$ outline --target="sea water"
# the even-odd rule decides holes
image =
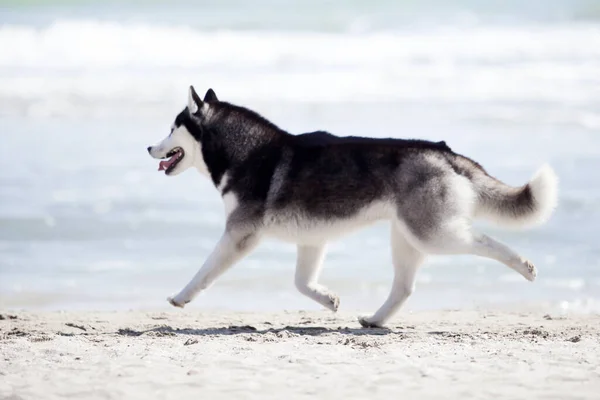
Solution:
[[[211,182],[192,170],[171,179],[156,171],[158,163],[149,157],[145,148],[166,136],[176,114],[185,106],[188,86],[193,83],[200,93],[212,86],[221,99],[250,107],[293,134],[321,129],[340,135],[444,140],[457,152],[480,161],[491,174],[512,185],[523,185],[541,164],[549,161],[560,177],[560,204],[555,216],[544,226],[524,231],[505,230],[482,222],[475,226],[533,260],[540,272],[533,285],[500,263],[473,256],[430,256],[418,273],[417,290],[405,307],[411,309],[542,306],[552,310],[600,311],[600,247],[597,236],[600,223],[600,10],[596,1],[385,1],[173,1],[106,1],[0,2],[0,307],[40,309],[167,309],[166,297],[180,290],[201,266],[224,229],[223,205]],[[188,306],[192,309],[275,310],[320,308],[293,288],[295,246],[269,240],[217,281],[214,286]],[[341,296],[341,309],[372,310],[385,300],[392,278],[388,225],[382,223],[330,243],[321,281]]]

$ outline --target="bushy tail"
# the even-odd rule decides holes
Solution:
[[[527,227],[542,224],[549,219],[557,205],[558,197],[558,178],[549,165],[543,165],[533,176],[529,183],[521,187],[511,187],[484,173],[472,178],[477,194],[476,216],[491,220],[499,224],[520,227]]]

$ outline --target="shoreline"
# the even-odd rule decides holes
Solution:
[[[91,312],[0,312],[0,398],[21,399],[57,398],[106,399],[179,398],[186,395],[209,395],[213,398],[279,398],[283,395],[294,398],[384,398],[403,396],[411,398],[463,398],[467,397],[593,399],[600,389],[600,314],[553,315],[540,312],[466,311],[436,311],[401,314],[384,329],[363,329],[351,313],[305,312],[255,313],[249,312],[205,312],[170,310],[165,311]]]

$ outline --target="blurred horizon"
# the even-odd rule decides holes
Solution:
[[[402,0],[398,1],[376,0],[367,3],[358,0],[348,1],[289,0],[285,1],[259,0],[250,3],[240,0],[206,1],[178,0],[37,0],[0,0],[0,7],[8,7],[2,11],[19,11],[25,8],[32,10],[46,10],[61,13],[93,11],[96,16],[105,13],[130,14],[133,6],[140,10],[139,17],[149,17],[154,7],[189,7],[179,13],[190,12],[197,15],[218,10],[225,12],[231,18],[215,21],[221,29],[226,25],[227,21],[256,19],[262,28],[270,22],[268,17],[275,17],[275,11],[293,12],[298,9],[313,8],[317,5],[329,18],[329,24],[352,16],[371,17],[375,16],[389,20],[395,17],[413,17],[417,14],[423,20],[431,20],[440,15],[465,15],[470,14],[474,17],[508,21],[508,17],[512,16],[513,20],[542,21],[553,22],[571,20],[592,20],[600,17],[600,6],[595,0],[532,0],[525,3],[517,0],[462,0],[450,2],[439,0]],[[323,13],[299,14],[292,21],[310,20],[323,21]],[[256,11],[251,14],[238,13],[243,9]],[[423,18],[425,12],[430,18]],[[231,10],[239,11],[234,15]],[[253,18],[260,14],[262,18]],[[200,24],[208,21],[196,21]],[[393,28],[399,27],[394,23]],[[270,7],[269,11],[263,8]]]

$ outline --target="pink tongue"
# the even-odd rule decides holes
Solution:
[[[176,155],[170,158],[171,159],[165,160],[160,162],[159,165],[158,171],[166,170],[170,165],[174,163],[177,157],[176,158]]]

